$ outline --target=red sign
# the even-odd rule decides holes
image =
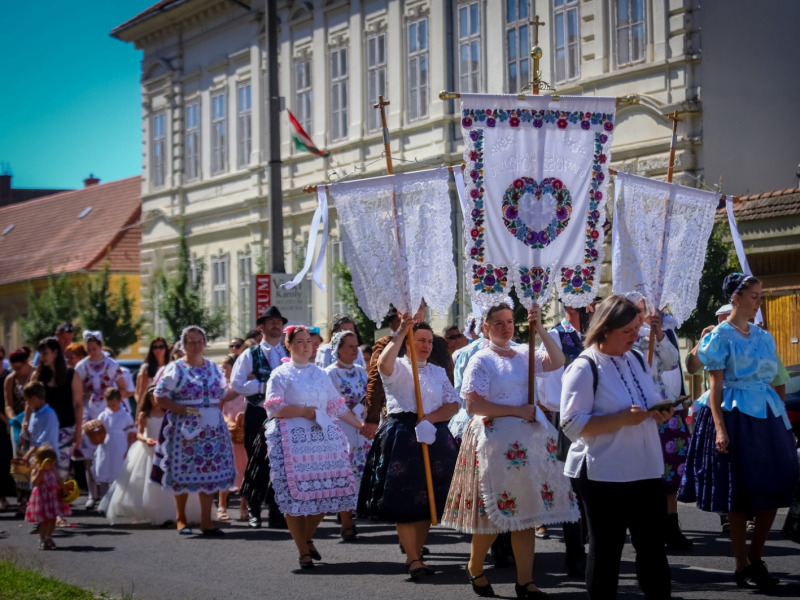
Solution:
[[[257,274],[255,277],[255,317],[256,319],[268,308],[272,305],[271,290],[271,274]]]

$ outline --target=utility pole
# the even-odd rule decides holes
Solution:
[[[278,80],[278,29],[279,21],[277,11],[277,0],[267,0],[266,36],[267,40],[267,82],[268,114],[267,118],[269,135],[268,152],[269,178],[270,226],[270,251],[271,261],[270,270],[274,273],[285,273],[282,209],[281,163],[280,152],[280,125],[279,118],[281,107]]]

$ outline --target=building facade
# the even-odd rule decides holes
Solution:
[[[708,151],[722,152],[729,139],[709,140],[704,136],[703,66],[705,48],[701,34],[715,40],[724,37],[705,16],[698,0],[301,0],[278,1],[279,83],[282,99],[317,145],[331,151],[325,159],[296,150],[290,141],[287,118],[280,119],[284,244],[287,272],[299,271],[317,199],[302,188],[347,177],[364,177],[386,173],[380,119],[373,105],[381,94],[390,101],[387,112],[395,171],[414,170],[429,165],[459,163],[463,152],[456,101],[438,100],[440,90],[515,94],[531,77],[530,48],[537,33],[544,52],[541,75],[563,94],[615,96],[637,95],[638,103],[619,105],[612,152],[614,168],[657,178],[666,177],[671,133],[670,113],[679,110],[675,182],[697,186],[725,175],[706,171]],[[141,279],[144,299],[153,294],[153,274],[173,261],[179,231],[185,231],[194,260],[205,264],[208,301],[229,311],[231,336],[252,328],[251,274],[268,269],[270,254],[267,154],[266,82],[265,4],[261,1],[163,0],[115,29],[111,34],[142,49],[142,141],[143,145]],[[334,313],[343,311],[330,266],[343,257],[333,206],[325,292],[313,287],[307,321],[324,329]],[[460,213],[454,196],[454,259],[460,267],[462,251]],[[462,319],[466,308],[462,281],[453,310],[438,323]],[[150,314],[151,326],[159,330],[158,315]],[[742,169],[729,164],[725,168],[738,176]],[[530,26],[537,13],[544,26]]]

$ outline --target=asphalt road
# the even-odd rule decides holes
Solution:
[[[441,600],[473,598],[463,568],[469,555],[468,536],[435,527],[427,543],[432,553],[427,562],[439,572],[418,582],[406,582],[394,527],[359,522],[360,540],[357,544],[340,544],[336,519],[328,516],[319,529],[317,547],[324,558],[313,571],[299,571],[295,548],[286,530],[250,529],[240,522],[226,523],[224,538],[180,537],[174,529],[156,529],[137,525],[110,527],[101,516],[78,509],[70,519],[74,526],[56,530],[57,551],[37,551],[38,536],[30,534],[31,525],[12,518],[12,513],[0,513],[0,558],[12,557],[19,565],[36,569],[61,580],[119,597],[141,600],[221,599],[330,600],[341,598],[347,600],[434,598]],[[674,598],[706,600],[750,597],[756,592],[736,589],[732,579],[733,563],[728,539],[720,534],[718,517],[682,504],[679,510],[684,531],[696,541],[692,552],[670,554]],[[537,541],[534,581],[555,600],[586,599],[583,582],[565,577],[563,569],[563,550],[559,528],[551,528],[551,540]],[[800,545],[781,539],[780,532],[786,510],[780,512],[763,555],[771,571],[783,580],[771,597],[800,598]],[[634,549],[626,543],[620,580],[620,598],[642,597],[633,572]],[[487,564],[486,572],[500,598],[514,598],[514,568],[497,569]],[[82,507],[83,497],[74,506]]]

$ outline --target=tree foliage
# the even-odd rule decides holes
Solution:
[[[76,314],[76,291],[69,281],[66,273],[62,271],[57,275],[48,272],[47,285],[41,293],[37,295],[33,285],[29,283],[27,287],[27,314],[20,319],[23,340],[28,344],[35,347],[41,339],[52,336],[60,323],[72,320]]]
[[[348,267],[341,262],[337,262],[333,267],[333,272],[336,276],[336,283],[337,293],[348,310],[355,323],[357,332],[363,343],[370,343],[374,340],[374,336],[376,329],[375,323],[368,318],[359,305],[352,283],[352,274]]]
[[[205,263],[197,264],[196,277],[192,282],[191,269],[191,261],[185,235],[181,233],[178,240],[178,254],[174,271],[168,275],[163,269],[157,274],[153,302],[160,316],[165,321],[170,339],[177,340],[182,330],[189,325],[197,325],[206,330],[209,340],[225,335],[229,316],[223,309],[209,307],[206,303],[206,297],[203,284],[205,271]]]
[[[716,324],[717,320],[715,313],[719,307],[730,302],[729,298],[724,297],[722,290],[722,282],[726,275],[739,267],[735,254],[731,252],[731,244],[724,242],[724,235],[727,229],[726,225],[720,224],[715,227],[708,241],[703,272],[700,279],[698,301],[694,311],[678,330],[679,335],[694,341],[698,340],[702,331],[706,326]]]
[[[106,261],[102,273],[94,276],[88,281],[78,303],[78,315],[81,326],[85,329],[102,331],[104,344],[110,348],[116,355],[136,342],[142,325],[142,317],[133,315],[135,299],[128,291],[127,280],[123,277],[118,294],[110,291],[110,266]]]

